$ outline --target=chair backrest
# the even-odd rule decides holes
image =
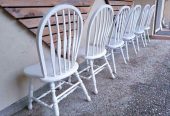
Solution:
[[[120,10],[116,17],[115,17],[113,25],[112,24],[111,34],[109,38],[108,44],[110,45],[114,45],[118,43],[119,42],[123,41],[123,36],[125,31],[125,27],[127,23],[128,15],[129,17],[130,7],[128,6],[123,6]]]
[[[144,7],[139,19],[137,25],[136,29],[139,30],[144,30],[147,19],[149,13],[150,7],[150,5],[148,4],[146,4],[145,7]]]
[[[145,27],[148,28],[146,27],[150,27],[151,22],[152,18],[154,15],[156,7],[156,5],[152,5],[152,6],[149,11],[148,16]]]
[[[109,31],[110,33],[111,26],[113,22],[114,13],[112,7],[109,5],[102,5],[92,16],[88,29],[87,37],[88,37],[86,45],[86,56],[94,56],[99,54],[105,50],[105,46],[107,41],[108,41]]]
[[[141,5],[137,5],[131,9],[130,12],[127,23],[125,31],[125,34],[130,34],[131,35],[135,33],[135,31],[137,23],[138,20],[141,12]]]
[[[43,18],[41,21],[38,29],[37,38],[37,44],[40,61],[41,66],[44,77],[51,76],[62,75],[72,68],[75,65],[79,48],[82,32],[83,26],[83,22],[81,14],[79,10],[75,7],[71,5],[64,4],[62,5],[58,5],[50,9],[46,15],[45,14]],[[50,67],[52,70],[52,72],[49,71],[47,67],[47,61],[45,60],[45,56],[43,46],[43,34],[46,30],[45,29],[47,26],[50,37],[50,59],[49,59],[51,64]],[[57,41],[56,45],[53,41]],[[51,74],[53,75],[48,75]]]

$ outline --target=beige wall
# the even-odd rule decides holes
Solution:
[[[168,25],[170,21],[170,0],[165,0],[165,1],[164,13],[165,21]]]
[[[146,4],[151,4],[152,5],[153,3],[154,5],[156,0],[134,0],[134,4],[139,4],[143,6]]]
[[[30,33],[24,28],[18,24],[16,20],[9,16],[6,12],[2,11],[2,8],[0,8],[0,19],[1,23],[0,28],[0,75],[0,111],[6,107],[22,98],[27,95],[27,85],[28,81],[23,74],[23,68],[27,66],[34,63],[38,62],[38,60],[36,48],[36,43],[33,35]],[[43,85],[42,83],[38,81],[34,81],[35,86],[35,90]],[[47,53],[47,48],[46,51]]]
[[[15,102],[27,95],[28,80],[27,79],[23,74],[23,68],[27,66],[35,63],[38,62],[38,57],[36,49],[36,45],[35,36],[34,36],[21,25],[12,17],[10,16],[0,8],[0,22],[1,20],[0,30],[0,68],[0,111]],[[92,13],[92,12],[101,5],[104,4],[104,0],[96,0],[89,15],[90,17]],[[84,28],[82,42],[81,47],[83,47],[86,39],[87,25],[89,21],[89,17],[86,22]],[[44,84],[37,80],[35,82],[34,80],[35,89],[41,88],[40,87]],[[48,49],[46,49],[46,53],[48,53]],[[82,61],[82,57],[81,60],[79,61]]]

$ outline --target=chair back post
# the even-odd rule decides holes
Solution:
[[[114,13],[112,7],[109,5],[104,5],[98,9],[93,15],[90,21],[90,23],[88,29],[87,35],[86,52],[86,56],[96,56],[94,55],[99,54],[105,50],[105,46],[107,41],[108,41],[109,31],[110,33],[111,26],[113,22]]]
[[[141,5],[137,5],[131,9],[129,15],[126,27],[125,32],[125,34],[127,34],[131,35],[135,33],[135,31],[137,23],[138,20],[141,12]]]
[[[108,44],[111,45],[113,45],[119,42],[123,41],[123,37],[125,30],[127,22],[127,19],[129,15],[130,9],[130,7],[128,6],[123,6],[120,10],[116,17],[115,18],[112,26],[111,35],[109,38]]]
[[[42,72],[44,77],[54,77],[57,75],[61,75],[65,73],[73,67],[76,61],[79,48],[82,34],[83,26],[83,21],[82,16],[79,10],[75,7],[71,5],[65,4],[62,5],[58,5],[50,9],[47,13],[42,19],[39,26],[37,34],[37,48],[41,66]],[[43,47],[43,34],[47,29],[50,36],[50,59],[52,70],[52,71],[47,69]],[[52,75],[48,75],[48,72],[52,73]],[[61,63],[64,62],[63,64]]]
[[[152,5],[152,6],[149,11],[147,21],[145,26],[146,28],[150,28],[150,26],[152,18],[154,15],[156,7],[156,5]]]
[[[144,7],[142,12],[141,13],[140,17],[138,21],[137,30],[144,30],[148,16],[149,11],[150,9],[150,5],[148,4],[146,4],[145,7]]]

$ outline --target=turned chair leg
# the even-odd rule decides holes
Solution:
[[[125,64],[127,64],[124,54],[122,47],[120,47],[121,53]]]
[[[140,50],[139,43],[139,39],[137,35],[136,37],[137,47],[138,53]]]
[[[126,40],[125,44],[126,48],[126,56],[128,61],[129,61],[129,57],[128,48],[128,42]]]
[[[145,48],[145,44],[142,34],[140,36],[142,40],[143,45]]]
[[[136,55],[137,53],[136,47],[134,41],[135,40],[132,40],[132,44],[135,52]]]
[[[147,40],[145,31],[144,31],[143,35],[144,37],[146,47],[147,45]]]
[[[54,92],[56,92],[55,87],[55,83],[53,82],[51,83],[50,84],[51,91],[52,95],[53,107],[53,108],[55,116],[59,116],[59,112],[58,101],[56,97],[56,93]]]
[[[68,81],[70,84],[72,81],[71,77],[72,78],[73,77],[69,76]]]
[[[147,32],[147,36],[149,43],[151,40],[149,36],[149,30],[145,31]]]
[[[113,73],[110,65],[106,57],[106,54],[104,57],[105,61],[107,64],[108,69],[113,79],[115,78],[114,74]]]
[[[112,61],[113,63],[114,73],[116,73],[116,67],[114,54],[113,50],[111,50]]]
[[[33,100],[32,99],[33,95],[33,91],[32,78],[30,78],[29,81],[29,94],[28,103],[29,101],[28,108],[30,110],[32,110],[32,106],[33,108],[32,104]]]
[[[89,66],[90,65],[89,60],[86,60],[86,65]],[[90,68],[88,68],[87,70],[89,73],[90,69]]]
[[[61,90],[62,88],[62,84],[61,83],[63,82],[59,82],[59,88],[57,89]]]
[[[91,99],[84,84],[81,79],[78,72],[75,73],[75,74],[78,80],[79,81],[82,88],[86,96],[88,101],[91,101]]]
[[[93,66],[93,60],[90,60],[91,71],[93,83],[94,85],[94,93],[97,94],[98,94],[97,86],[96,79]]]

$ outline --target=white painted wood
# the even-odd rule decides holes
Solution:
[[[125,40],[126,46],[126,54],[127,60],[129,60],[128,45],[129,43],[133,43],[132,44],[136,55],[137,53],[137,52],[134,42],[136,38],[135,31],[137,23],[138,20],[141,12],[141,5],[136,5],[135,7],[131,8],[127,23],[125,31],[123,38],[124,42]]]
[[[74,84],[69,88],[62,93],[56,97],[59,102],[66,97],[76,89],[77,89],[77,88],[80,83],[81,82],[78,82]]]
[[[144,48],[146,45],[144,41],[143,33],[141,34],[140,35],[143,45]]]
[[[94,93],[97,94],[98,94],[97,86],[96,81],[95,72],[94,74],[94,70],[93,66],[94,68],[93,64],[93,60],[90,60],[91,71],[93,83],[94,85]]]
[[[29,96],[28,101],[29,99],[28,103],[29,101],[28,108],[30,110],[32,110],[32,103],[33,99],[32,101],[33,94],[33,90],[32,79],[30,77],[29,82]]]
[[[37,103],[50,109],[51,109],[53,108],[44,102],[34,97],[32,99],[37,102]]]
[[[83,90],[86,96],[88,96],[87,98],[88,101],[91,101],[90,95],[89,97],[88,94],[88,93],[86,89],[84,84],[81,79],[78,72],[75,72],[75,74],[78,79]]]
[[[124,54],[123,49],[124,48],[120,47],[121,54],[125,63],[126,64],[127,64]]]
[[[150,25],[153,17],[156,9],[156,5],[152,5],[149,11],[149,12],[145,26],[145,30],[146,29],[150,28]]]
[[[104,57],[105,61],[110,73],[112,78],[114,79],[115,77],[112,72],[112,70],[107,58],[106,55]]]
[[[154,16],[156,8],[156,5],[152,5],[152,6],[149,11],[148,16],[145,27],[146,36],[149,42],[150,42],[149,31],[151,29],[150,25],[151,27],[151,23],[152,19]]]
[[[41,99],[45,97],[47,95],[51,93],[51,90],[50,90],[46,92],[37,98],[37,99]],[[61,83],[57,85],[59,86],[55,86],[55,89],[61,88],[59,87],[65,83],[66,82],[59,82]]]
[[[129,53],[128,46],[128,42],[126,40],[125,44],[126,48],[126,55],[128,62],[129,60]]]
[[[134,49],[135,54],[137,54],[136,46],[135,45],[134,40],[132,40],[132,44]]]
[[[59,116],[59,111],[58,102],[58,98],[57,100],[56,95],[55,91],[56,93],[55,88],[55,83],[53,82],[51,83],[50,84],[51,91],[52,95],[53,107],[53,108],[55,116]]]
[[[37,98],[36,99],[33,95],[33,91],[32,84],[30,81],[29,94],[29,109],[32,109],[32,100],[34,100],[42,105],[53,109],[55,116],[59,116],[59,110],[58,103],[63,99],[66,97],[81,85],[81,87],[83,90],[86,96],[88,101],[91,101],[90,97],[82,81],[79,77],[77,70],[79,65],[76,61],[82,34],[83,26],[83,21],[82,16],[79,10],[75,7],[71,5],[64,4],[62,5],[58,5],[49,10],[45,16],[44,14],[44,16],[40,23],[37,34],[37,47],[40,63],[27,67],[23,70],[28,77],[40,79],[42,81],[50,84],[50,91],[47,91]],[[43,48],[43,35],[44,29],[47,25],[48,28],[50,37],[50,58],[45,60],[45,56]],[[61,88],[61,86],[65,83],[72,86],[66,90],[59,95],[56,95],[55,91],[57,88]],[[78,82],[74,84],[67,82],[66,82],[62,79],[68,78],[75,73],[77,78],[78,78]],[[52,105],[49,105],[44,102],[40,100],[44,97],[49,94],[50,92],[52,95],[52,101],[53,101]],[[51,26],[51,17],[55,17],[55,22],[56,30],[52,30]],[[63,25],[59,24],[58,12],[62,13],[62,17]],[[61,36],[61,32],[60,29],[62,29],[63,27],[63,36]],[[71,23],[73,23],[74,27],[71,27]],[[57,41],[57,43],[54,43],[55,38]],[[71,30],[72,28],[73,32],[72,34]],[[55,35],[54,33],[56,33],[56,37]],[[58,82],[58,84],[55,83]],[[61,23],[61,18],[60,21]]]
[[[155,27],[155,33],[156,33],[161,30],[162,30],[162,20],[165,14],[164,13],[165,8],[166,4],[165,4],[167,0],[156,0],[156,4],[157,6],[156,11],[155,24],[154,29]],[[166,11],[169,12],[169,10]],[[169,4],[168,5],[169,7]]]
[[[88,71],[90,65],[91,75],[92,76],[86,77],[86,79],[90,79],[92,78],[94,86],[94,93],[96,94],[98,93],[97,86],[96,77],[95,75],[100,72],[100,71],[104,69],[104,68],[106,65],[108,69],[111,74],[112,78],[115,78],[112,72],[112,70],[107,60],[106,58],[105,60],[106,54],[106,49],[105,47],[107,42],[109,38],[109,35],[110,31],[113,21],[114,13],[112,7],[109,5],[102,5],[99,9],[98,8],[94,14],[93,14],[91,19],[90,22],[88,29],[86,46],[85,50],[86,52],[85,60],[86,58],[87,67],[81,71],[80,70],[79,74],[87,70]],[[101,66],[97,66],[99,67],[95,70],[94,69],[94,60],[101,58],[103,58],[103,56],[106,63]]]
[[[96,67],[98,68],[94,70],[94,73],[95,75],[102,71],[107,65],[107,63],[104,63],[104,64],[100,66],[98,65],[93,64],[94,67]],[[90,67],[91,69],[90,63],[89,66],[88,66],[79,72],[79,74],[83,73],[85,71],[89,71]],[[81,78],[88,80],[89,80],[94,76],[92,75],[91,75],[87,77],[81,75]],[[107,57],[107,56],[106,55],[106,57]],[[114,77],[114,76],[113,75],[113,77]]]
[[[114,69],[114,73],[116,73],[116,67],[114,54],[113,50],[111,50],[111,54],[113,65]]]
[[[116,49],[120,49],[121,53],[123,57],[123,59],[125,63],[126,64],[127,64],[126,60],[124,56],[124,53],[122,48],[124,45],[123,37],[124,35],[127,22],[128,16],[129,16],[130,8],[129,6],[123,6],[120,10],[119,12],[115,18],[114,22],[113,23],[109,39],[107,47],[111,50],[109,50],[107,51],[111,52],[111,54],[113,62],[114,71],[116,74],[116,67],[114,55],[114,50]]]
[[[146,4],[145,7],[144,7],[142,12],[139,18],[136,28],[135,34],[141,38],[142,42],[144,47],[148,45],[147,44],[145,33],[145,27],[147,20],[150,8],[150,5],[148,4]]]
[[[139,37],[137,35],[136,37],[137,49],[139,51],[140,51],[139,44]]]

